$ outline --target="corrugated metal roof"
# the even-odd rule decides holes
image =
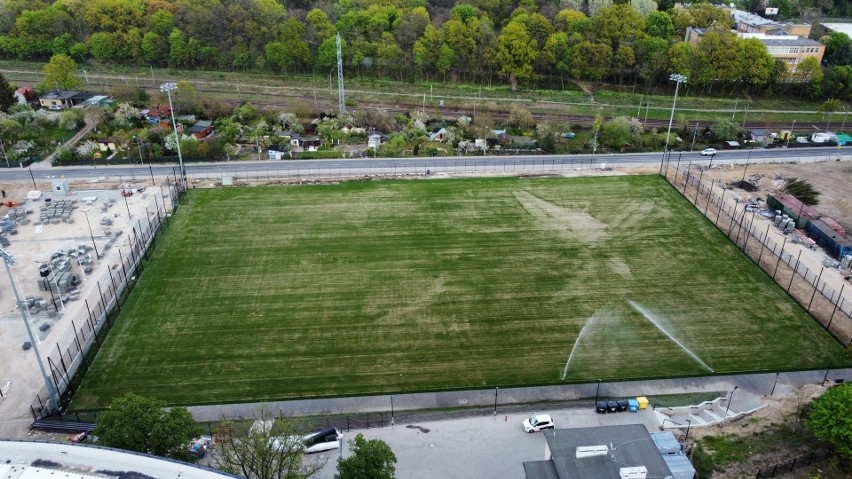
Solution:
[[[685,455],[667,455],[662,457],[675,479],[692,479],[695,477],[696,471],[688,459]]]
[[[768,195],[786,207],[793,213],[801,217],[802,218],[815,220],[821,216],[818,210],[812,207],[805,205],[798,199],[794,196],[789,194],[779,194],[775,195]]]
[[[674,435],[671,431],[664,431],[662,432],[650,432],[651,436],[658,449],[663,455],[672,454],[677,454],[682,452],[681,446]]]
[[[819,230],[829,238],[831,238],[838,246],[843,247],[848,247],[852,246],[852,239],[842,235],[834,230],[828,225],[822,221],[818,220],[812,220],[811,223],[812,227]]]

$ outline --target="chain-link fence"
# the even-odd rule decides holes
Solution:
[[[95,287],[88,287],[87,296],[79,298],[84,304],[79,316],[69,319],[73,332],[57,342],[55,350],[45,353],[49,379],[60,396],[60,411],[52,409],[46,385],[37,394],[30,407],[34,419],[44,419],[62,411],[78,387],[113,325],[148,258],[148,253],[178,205],[176,200],[181,193],[177,184],[167,181],[161,188],[162,203],[155,198],[155,211],[146,210],[145,216],[128,226],[122,246],[113,246],[118,237],[102,238],[102,251],[96,250],[97,260],[108,265],[105,272],[95,282]],[[82,420],[78,416],[70,420]]]
[[[803,241],[803,235],[796,231],[783,235],[781,240],[777,239],[780,234],[772,221],[761,221],[757,208],[751,206],[722,182],[707,182],[702,178],[706,169],[703,165],[668,161],[661,172],[665,178],[724,234],[770,276],[844,346],[852,346],[852,301],[849,297],[852,287],[847,288],[845,283],[838,285],[838,281],[829,281],[826,266],[816,270],[805,265],[801,258],[802,249],[796,254],[791,254],[786,248],[788,243]]]
[[[818,450],[806,455],[799,456],[791,460],[765,467],[758,470],[755,479],[765,479],[783,476],[790,472],[822,462],[826,461],[831,455],[831,450]]]

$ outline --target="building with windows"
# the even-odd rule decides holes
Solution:
[[[825,52],[825,45],[817,41],[800,36],[790,35],[774,35],[762,33],[746,33],[735,31],[740,38],[755,38],[762,42],[767,48],[769,55],[773,58],[783,60],[787,65],[789,70],[794,70],[805,58],[814,57],[821,63]],[[684,41],[695,43],[702,41],[708,30],[688,27]]]
[[[795,67],[805,59],[811,57],[815,57],[818,63],[821,63],[825,52],[825,45],[817,41],[800,36],[790,35],[771,35],[756,33],[740,33],[739,36],[743,38],[755,38],[761,41],[767,48],[769,54],[774,58],[782,60],[791,68]]]

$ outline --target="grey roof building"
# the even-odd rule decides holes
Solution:
[[[550,459],[543,461],[524,462],[524,467],[527,479],[619,479],[623,477],[674,478],[650,434],[643,424],[611,426],[565,429],[558,429],[544,432],[547,444],[545,457]]]
[[[144,479],[233,479],[237,477],[226,473],[191,464],[149,455],[108,448],[78,444],[2,440],[0,444],[0,475],[5,479],[115,479],[121,477]]]

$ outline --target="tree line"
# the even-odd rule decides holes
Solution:
[[[839,32],[826,37],[826,70],[817,61],[805,61],[792,69],[772,58],[760,40],[739,38],[730,32],[734,21],[726,11],[704,1],[676,8],[667,0],[512,0],[470,0],[456,4],[442,0],[343,0],[336,2],[298,0],[284,4],[275,0],[69,0],[8,0],[0,5],[0,58],[45,59],[61,53],[81,62],[197,69],[262,70],[278,73],[331,73],[336,64],[336,34],[342,35],[346,70],[406,80],[445,79],[481,82],[508,81],[514,90],[519,84],[553,86],[572,80],[650,85],[666,83],[669,72],[688,75],[690,84],[710,94],[745,88],[752,94],[794,91],[804,96],[849,99],[852,91],[852,40]],[[709,29],[703,41],[694,44],[682,41],[687,27]]]

